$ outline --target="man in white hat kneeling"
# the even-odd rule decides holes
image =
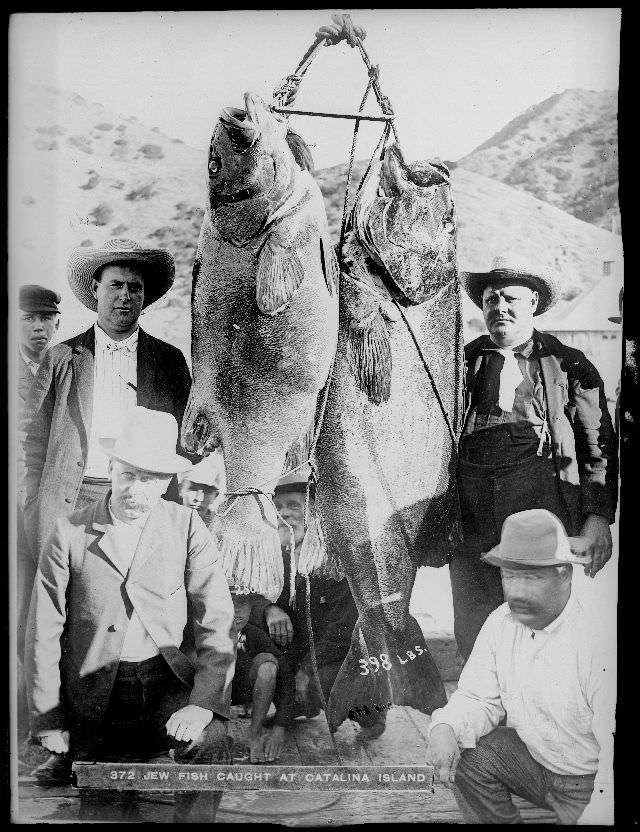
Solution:
[[[500,570],[506,602],[489,615],[480,632],[454,692],[446,706],[433,712],[427,754],[436,779],[453,789],[467,823],[504,824],[523,822],[510,796],[514,793],[541,807],[553,810],[559,824],[613,824],[613,739],[615,724],[615,649],[596,611],[586,611],[572,592],[572,563],[586,564],[592,557],[575,554],[586,549],[584,538],[568,538],[558,518],[546,509],[532,509],[510,515],[504,522],[500,543],[483,557]]]
[[[26,667],[32,736],[53,753],[71,753],[75,761],[149,761],[174,749],[176,761],[210,764],[226,753],[227,743],[224,721],[228,719],[235,650],[234,610],[226,580],[218,564],[215,544],[196,511],[161,499],[173,475],[192,467],[189,460],[175,453],[179,425],[172,415],[135,406],[129,413],[117,438],[100,440],[108,456],[111,488],[104,498],[60,519],[43,547],[35,580],[27,630]],[[105,812],[114,808],[115,792],[95,793],[83,803],[84,819],[105,820]],[[195,644],[195,660],[187,658],[183,641],[189,608]]]

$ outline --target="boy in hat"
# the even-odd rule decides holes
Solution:
[[[179,492],[183,505],[197,510],[202,520],[208,527],[211,516],[220,500],[225,488],[225,475],[222,454],[216,451],[206,457],[187,472],[180,479]]]
[[[235,615],[235,623],[238,636],[235,671],[232,690],[232,705],[252,705],[251,720],[247,741],[251,763],[276,761],[284,745],[286,728],[294,697],[294,682],[287,662],[269,636],[260,628],[249,622],[253,602],[261,600],[260,596],[238,594],[232,591]],[[266,729],[267,714],[272,701],[276,708],[270,729]]]
[[[227,748],[224,722],[228,717],[234,662],[235,633],[232,602],[212,538],[195,510],[161,499],[173,475],[189,469],[191,462],[175,453],[179,426],[172,415],[135,406],[128,414],[117,438],[99,440],[109,459],[110,490],[102,499],[58,520],[41,553],[33,591],[27,631],[26,664],[32,736],[52,753],[71,753],[75,760],[150,760],[175,747],[175,758],[187,762],[212,762]],[[188,609],[195,643],[195,658],[192,663],[182,648]],[[86,820],[113,805],[113,794],[95,794],[95,812],[87,805]]]
[[[305,538],[305,503],[309,473],[308,469],[284,475],[279,481],[274,493],[274,503],[279,515],[279,527],[284,569],[284,588],[275,604],[262,599],[253,606],[251,620],[266,630],[284,654],[295,682],[295,703],[289,715],[289,726],[297,716],[315,717],[322,709],[322,701],[314,677],[306,614],[306,580],[299,574],[295,581],[295,602],[290,604],[291,557],[293,553],[296,570]],[[340,580],[313,574],[310,581],[311,617],[318,674],[325,700],[329,697],[331,689],[350,646],[352,633],[358,617],[357,608],[346,578]],[[372,738],[381,734],[386,726],[386,712],[368,712],[351,711],[350,717],[361,725],[363,738]],[[312,513],[315,488],[312,483],[309,494]],[[293,533],[294,552],[291,552],[291,529]]]
[[[613,824],[613,740],[615,725],[615,648],[608,640],[600,619],[584,609],[571,590],[573,563],[588,564],[593,556],[581,554],[590,548],[586,538],[568,538],[559,518],[542,508],[515,513],[504,521],[500,543],[484,556],[486,562],[500,569],[506,602],[488,616],[447,706],[433,712],[426,761],[434,766],[434,778],[453,788],[466,823],[505,824],[523,822],[510,797],[514,793],[554,812],[560,824]]]
[[[475,304],[482,308],[488,333],[466,345],[465,416],[460,444],[457,474],[465,545],[450,563],[456,641],[462,655],[466,658],[487,615],[504,601],[499,571],[481,560],[480,554],[497,544],[503,520],[510,514],[532,508],[546,508],[558,516],[571,534],[588,537],[589,573],[593,578],[611,556],[610,524],[614,522],[617,497],[617,449],[602,380],[583,353],[534,328],[534,318],[549,310],[559,297],[556,280],[512,259],[498,256],[489,272],[466,272],[461,275],[463,286]]]
[[[145,248],[133,240],[114,238],[98,248],[80,247],[73,252],[68,265],[68,281],[77,298],[88,308],[97,313],[97,322],[83,333],[58,344],[45,354],[28,399],[27,410],[30,418],[25,437],[26,493],[25,522],[35,558],[58,518],[105,495],[109,488],[108,459],[98,441],[103,437],[113,437],[128,413],[137,405],[171,414],[180,425],[190,390],[190,375],[183,355],[177,348],[146,333],[137,324],[142,311],[169,291],[174,279],[174,261],[169,251]]]

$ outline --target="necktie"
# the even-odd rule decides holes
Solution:
[[[487,387],[495,385],[494,379],[498,382],[497,403],[501,410],[510,413],[513,409],[516,389],[524,379],[516,357],[512,349],[492,349],[484,351],[487,355],[487,364],[485,376],[485,383]],[[487,395],[492,393],[487,389]],[[498,356],[502,357],[502,362]]]

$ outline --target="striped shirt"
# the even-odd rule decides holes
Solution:
[[[96,323],[94,327],[95,333],[94,383],[91,429],[89,440],[87,464],[84,473],[85,477],[108,478],[108,458],[98,444],[98,438],[114,438],[118,433],[128,411],[137,405],[137,359],[138,329],[127,338],[120,341],[113,341]]]

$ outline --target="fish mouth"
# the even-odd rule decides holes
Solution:
[[[260,129],[251,119],[246,111],[240,108],[224,107],[219,117],[219,121],[223,125],[229,136],[234,151],[238,153],[243,153],[249,150],[257,141],[260,135]]]

